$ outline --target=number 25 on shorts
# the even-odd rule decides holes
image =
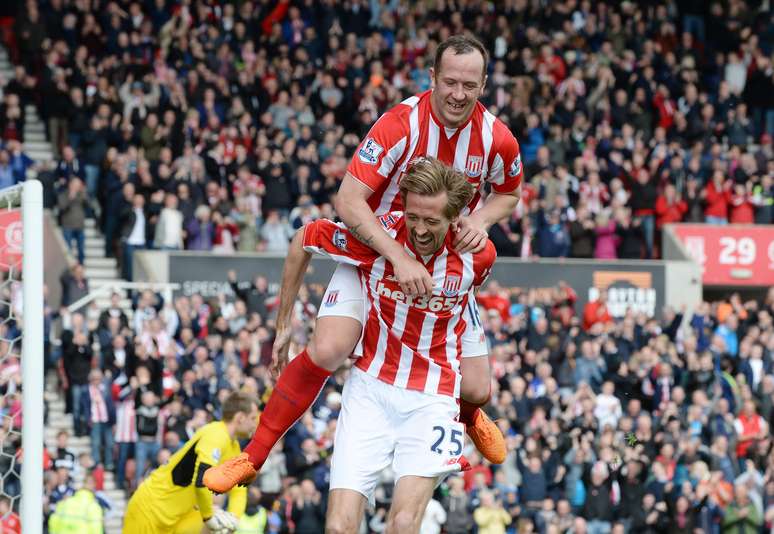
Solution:
[[[462,453],[463,447],[463,440],[464,432],[459,429],[452,428],[448,430],[443,426],[437,425],[433,427],[434,438],[436,438],[430,449],[431,451],[440,455],[445,452],[452,456],[458,456]],[[445,449],[448,444],[452,448]]]

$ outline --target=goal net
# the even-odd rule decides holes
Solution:
[[[43,495],[43,441],[44,437],[43,388],[44,373],[43,350],[43,218],[42,185],[33,179],[21,185],[0,190],[0,517],[6,521],[10,514],[19,514],[25,533],[37,534],[43,531],[42,499]]]

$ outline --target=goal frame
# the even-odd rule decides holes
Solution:
[[[24,453],[21,474],[21,497],[20,518],[24,534],[43,534],[43,506],[44,410],[44,296],[43,291],[44,269],[43,214],[43,187],[39,180],[27,180],[22,185],[22,288],[23,310],[22,351],[21,365],[22,371],[22,445]]]

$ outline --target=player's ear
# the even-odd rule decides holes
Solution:
[[[488,79],[488,75],[484,75],[483,81],[480,90],[480,95],[478,96],[483,96],[486,85]]]
[[[431,81],[431,87],[434,88],[436,84],[435,69],[432,67],[429,68],[429,73]]]

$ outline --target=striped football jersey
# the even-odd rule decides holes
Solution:
[[[480,253],[459,253],[452,247],[453,233],[449,232],[443,245],[434,255],[426,257],[417,254],[410,243],[402,212],[392,212],[378,218],[389,235],[403,245],[406,252],[424,265],[434,281],[433,296],[414,297],[402,292],[389,262],[351,235],[344,225],[325,220],[317,220],[305,226],[303,244],[305,249],[357,267],[366,290],[367,314],[362,341],[363,355],[354,362],[358,368],[389,384],[426,393],[459,397],[461,377],[459,367],[461,352],[461,338],[466,326],[464,310],[475,289],[485,281],[496,258],[495,246],[489,241]]]
[[[376,215],[402,210],[398,184],[410,163],[418,158],[432,156],[464,173],[476,189],[476,194],[461,215],[466,215],[480,207],[485,184],[489,183],[494,192],[506,194],[519,189],[523,175],[519,144],[506,125],[477,102],[468,123],[454,129],[444,127],[432,111],[430,102],[431,90],[405,100],[388,111],[378,119],[355,152],[347,169],[349,173],[373,191],[368,202]]]

